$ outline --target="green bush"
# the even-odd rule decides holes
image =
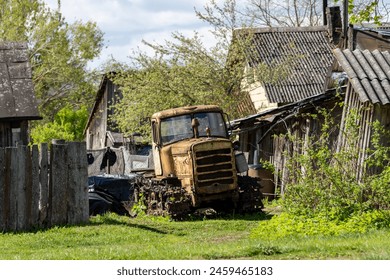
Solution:
[[[83,134],[86,123],[88,119],[88,109],[84,106],[78,109],[74,109],[70,106],[66,106],[59,111],[55,116],[53,122],[47,122],[42,124],[38,124],[32,129],[31,134],[33,144],[46,143],[50,143],[52,139],[62,139],[68,141],[82,141],[84,138]]]
[[[297,215],[293,215],[285,212],[279,215],[273,216],[271,220],[260,222],[258,227],[251,231],[251,238],[256,238],[266,240],[273,240],[286,237],[297,236],[311,236],[315,235],[328,236],[338,236],[353,233],[365,233],[373,229],[380,229],[390,227],[390,211],[373,210],[372,211],[355,214],[346,219],[340,220],[330,220],[328,217],[319,215],[314,217],[309,217]]]
[[[332,141],[336,138],[330,134],[336,126],[328,111],[321,110],[317,116],[311,115],[311,117],[319,119],[323,122],[320,133],[303,140],[295,137],[291,134],[285,136],[295,148],[284,155],[288,158],[287,165],[289,177],[280,203],[283,210],[282,214],[275,216],[270,221],[262,221],[252,233],[252,238],[272,239],[298,235],[302,236],[319,235],[331,236],[352,233],[363,233],[373,229],[378,229],[390,227],[390,147],[389,143],[390,133],[377,121],[370,123],[371,132],[370,145],[362,150],[361,127],[366,125],[360,118],[361,111],[351,110],[345,120],[345,126],[342,132],[345,133],[345,142],[336,149]]]
[[[282,205],[287,212],[294,215],[310,217],[326,217],[330,220],[339,220],[348,219],[355,214],[380,209],[390,209],[390,169],[389,165],[390,159],[389,144],[383,139],[389,139],[389,132],[382,127],[378,122],[371,123],[372,134],[370,140],[371,146],[362,152],[360,145],[361,141],[360,129],[361,125],[358,112],[351,111],[350,115],[346,118],[346,123],[344,131],[346,141],[337,151],[331,143],[334,138],[330,131],[335,125],[328,112],[321,111],[320,114],[324,121],[320,135],[314,135],[306,143],[289,135],[290,141],[301,148],[301,152],[288,155],[289,159],[287,167],[289,171],[290,177],[285,189]]]

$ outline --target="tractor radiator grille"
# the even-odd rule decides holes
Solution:
[[[202,188],[202,187],[218,185],[232,184],[234,183],[234,179],[232,155],[231,149],[226,148],[224,149],[213,150],[203,151],[197,151],[196,154],[195,164],[196,168],[197,176],[198,187]]]

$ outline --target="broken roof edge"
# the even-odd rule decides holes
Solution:
[[[316,95],[299,101],[278,107],[263,111],[253,115],[246,117],[234,120],[230,122],[230,126],[235,134],[239,132],[235,132],[241,125],[253,122],[253,123],[257,121],[261,122],[265,122],[269,123],[273,121],[273,117],[271,121],[266,120],[265,116],[279,115],[282,113],[293,110],[293,109],[302,108],[308,105],[313,105],[313,103],[318,102],[337,97],[337,91],[341,88],[341,94],[345,94],[346,86],[341,86],[340,88],[336,88],[330,89],[325,92]],[[256,126],[252,128],[256,130]]]

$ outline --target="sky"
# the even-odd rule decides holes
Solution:
[[[121,62],[126,63],[130,61],[128,57],[135,50],[139,47],[144,51],[151,54],[151,50],[141,43],[143,39],[149,42],[163,43],[166,40],[170,40],[172,32],[177,31],[187,36],[192,36],[195,30],[204,37],[204,43],[213,39],[209,30],[209,25],[196,17],[194,8],[201,11],[208,0],[61,0],[61,11],[66,21],[70,23],[79,20],[85,22],[89,20],[96,22],[99,28],[103,31],[105,48],[103,49],[100,57],[92,62],[90,67],[96,67],[111,57]],[[57,5],[57,0],[43,0],[51,9],[56,9]]]

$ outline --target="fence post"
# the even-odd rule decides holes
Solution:
[[[67,212],[68,224],[72,225],[77,224],[84,223],[88,222],[89,217],[88,196],[88,190],[87,181],[88,177],[86,149],[86,145],[85,142],[69,142],[68,145],[68,165],[69,169],[68,178],[68,214]]]
[[[8,172],[11,173],[6,176],[8,183],[7,187],[10,195],[5,198],[8,200],[9,210],[9,216],[7,217],[8,223],[8,229],[12,231],[16,231],[26,229],[27,221],[27,213],[26,209],[27,205],[26,184],[26,153],[27,149],[26,146],[20,146],[16,148],[6,148],[6,157],[7,165],[9,168]],[[4,204],[7,205],[7,202]]]
[[[49,224],[50,226],[57,225],[62,225],[66,224],[67,220],[67,180],[68,176],[67,159],[67,146],[62,144],[58,145],[52,143],[50,154],[50,172],[49,195],[49,218],[50,216]]]
[[[28,180],[27,172],[28,170],[27,157],[29,157],[29,152],[26,146],[18,146],[16,149],[16,161],[12,163],[14,173],[16,177],[11,186],[11,191],[15,192],[16,204],[16,214],[15,212],[17,222],[16,225],[16,231],[23,230],[27,229],[28,219],[28,198],[28,188],[27,184]]]
[[[0,148],[0,230],[1,232],[5,231],[5,219],[6,221],[5,212],[5,153],[4,148]]]
[[[4,151],[5,165],[4,187],[4,208],[3,206],[4,214],[4,225],[5,231],[9,231],[11,227],[10,220],[10,213],[11,209],[10,200],[10,189],[12,172],[11,169],[11,155],[12,149],[7,147],[6,147]]]
[[[8,171],[9,173],[8,178],[8,182],[7,186],[8,190],[7,203],[9,208],[7,209],[9,210],[7,218],[7,226],[8,230],[12,231],[16,231],[17,227],[17,202],[18,198],[17,195],[17,191],[18,187],[16,182],[18,177],[17,171],[19,167],[17,165],[17,149],[13,147],[6,147],[6,156]]]
[[[40,144],[39,165],[40,168],[39,173],[39,226],[48,226],[48,217],[49,185],[49,181],[48,150],[48,145],[49,144],[45,143]]]
[[[31,207],[30,226],[34,227],[38,227],[39,223],[39,203],[40,197],[39,174],[39,153],[37,144],[32,146],[31,155]]]

